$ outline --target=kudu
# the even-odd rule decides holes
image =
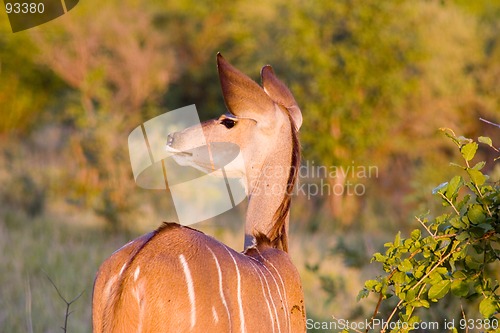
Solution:
[[[201,127],[187,129],[169,136],[167,144],[169,150],[182,152],[197,143],[202,130],[207,142],[228,142],[239,144],[245,164],[233,165],[229,173],[246,175],[246,188],[249,200],[247,209],[245,233],[245,252],[239,253],[199,231],[173,223],[165,223],[159,228],[130,242],[116,252],[101,265],[95,281],[93,299],[93,332],[247,332],[251,333],[290,332],[305,332],[305,309],[300,277],[287,252],[287,237],[291,194],[297,175],[300,153],[297,132],[302,122],[302,116],[295,100],[288,88],[277,79],[270,66],[265,66],[261,73],[263,88],[232,66],[219,54],[217,58],[219,73],[224,99],[229,112],[217,119],[204,122]],[[185,163],[210,168],[205,161],[198,161],[191,155],[181,153],[176,157]]]

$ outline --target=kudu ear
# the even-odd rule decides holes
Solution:
[[[287,109],[293,119],[297,130],[301,127],[302,121],[303,120],[302,115],[300,109],[291,92],[276,76],[271,66],[267,65],[262,68],[261,73],[262,83],[264,90],[274,102],[281,105]]]
[[[247,117],[254,119],[258,122],[266,122],[266,115],[275,110],[274,102],[255,81],[254,81],[227,62],[219,52],[217,58],[218,71],[225,103],[229,111],[236,116]]]

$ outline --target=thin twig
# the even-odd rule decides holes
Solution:
[[[452,255],[462,249],[459,248],[454,250],[450,248],[450,252],[439,260],[431,269],[429,272],[427,272],[415,285],[414,284],[410,290],[413,290],[423,283],[427,277],[431,274],[439,267]],[[451,243],[447,246],[451,247],[453,243],[449,242]]]
[[[467,322],[466,314],[465,314],[462,303],[461,305],[461,309],[463,318],[464,318],[465,322]],[[468,333],[469,329],[467,324],[466,326],[466,330],[465,333]]]
[[[448,204],[452,207],[456,214],[460,216],[460,213],[455,206],[454,206],[452,201],[445,196],[442,192],[438,192],[445,201],[447,201]]]
[[[456,237],[458,234],[459,233],[454,233],[452,234],[448,234],[436,236],[434,236],[435,241],[436,240],[443,239],[447,239]]]
[[[479,120],[489,124],[500,128],[500,124],[497,124],[482,118],[479,118]]]
[[[385,333],[387,330],[389,324],[399,308],[403,302],[403,299],[401,299],[397,304],[392,312],[388,318],[386,323],[385,324],[382,328],[381,333]]]
[[[29,333],[33,333],[32,311],[32,298],[30,282],[29,274],[26,278],[25,285],[26,307],[27,325],[27,329]]]
[[[417,220],[426,230],[431,236],[435,237],[435,233],[434,235],[430,230],[425,224],[419,217],[415,217]]]
[[[71,305],[75,302],[82,296],[85,291],[84,289],[77,297],[70,301],[67,301],[65,297],[62,295],[60,291],[56,285],[47,273],[44,272],[48,279],[55,289],[59,296],[63,301],[66,305],[66,309],[65,316],[64,324],[65,325],[60,328],[66,333],[67,332],[68,322],[69,316],[73,313],[70,310]]]
[[[373,314],[371,318],[370,319],[370,325],[367,325],[367,327],[365,331],[365,333],[368,333],[371,326],[371,325],[375,319],[376,315],[377,315],[381,305],[382,299],[383,301],[383,296],[382,292],[380,292],[378,301]]]

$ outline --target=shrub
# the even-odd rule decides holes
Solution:
[[[382,264],[385,274],[367,282],[357,298],[363,298],[373,293],[378,295],[378,302],[371,321],[375,320],[383,302],[391,297],[396,299],[396,306],[383,315],[386,324],[380,331],[409,332],[420,319],[415,313],[416,308],[430,308],[444,298],[458,298],[476,301],[482,320],[469,320],[463,312],[463,318],[456,322],[452,331],[474,329],[488,332],[496,331],[500,321],[493,316],[500,311],[499,283],[497,277],[498,265],[500,261],[500,247],[498,242],[500,233],[500,185],[490,181],[489,176],[482,172],[487,162],[472,163],[479,146],[476,141],[461,136],[457,137],[451,130],[443,130],[459,150],[463,159],[463,164],[453,164],[461,174],[436,187],[433,191],[448,211],[442,215],[433,218],[428,215],[416,218],[421,227],[412,231],[408,238],[403,238],[399,232],[393,242],[385,243],[386,253],[375,253],[372,261]],[[499,153],[489,137],[479,137],[478,141]],[[401,325],[389,325],[396,321],[396,314]]]

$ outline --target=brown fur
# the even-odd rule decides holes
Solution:
[[[138,256],[145,247],[153,243],[154,243],[155,237],[161,233],[169,232],[177,228],[181,228],[180,224],[169,222],[163,222],[162,225],[148,235],[149,237],[136,248],[133,251],[130,255],[117,282],[112,290],[105,307],[103,325],[103,332],[114,332],[114,327],[109,327],[113,322],[112,318],[119,316],[117,311],[122,307],[124,288],[127,284],[125,280],[130,278],[133,274],[130,273],[130,269]],[[190,229],[202,233],[201,231],[189,228]]]
[[[273,325],[277,328],[279,324],[283,332],[305,332],[305,314],[299,275],[286,252],[273,248],[265,235],[258,235],[259,245],[250,249],[244,254],[238,253],[212,238],[196,230],[174,224],[168,224],[162,226],[146,238],[137,240],[118,252],[127,250],[129,246],[137,246],[128,258],[127,268],[122,271],[123,278],[114,283],[116,291],[107,292],[96,288],[94,295],[94,304],[104,299],[107,303],[106,313],[103,318],[94,307],[94,332],[112,333],[117,332],[142,332],[146,333],[183,332],[190,331],[190,308],[186,293],[186,285],[178,259],[180,253],[184,254],[191,270],[195,287],[197,314],[206,320],[198,321],[192,332],[240,332],[240,318],[238,314],[238,298],[236,293],[237,279],[235,268],[230,253],[239,266],[247,333],[268,333]],[[123,263],[115,254],[103,264],[95,284],[102,285],[110,276],[106,274],[107,268],[114,269],[111,276],[117,275]],[[231,317],[227,317],[221,305],[218,279],[214,261],[208,249],[217,255],[223,273],[224,291]],[[275,303],[277,316],[274,322],[270,322],[264,296]],[[255,275],[258,271],[265,275],[270,289],[260,288],[266,284]],[[212,319],[211,306],[217,306],[219,319],[216,324]],[[137,281],[133,272],[140,267],[140,272]],[[138,297],[136,291],[140,290]]]
[[[290,209],[291,199],[292,192],[296,183],[301,159],[301,154],[300,143],[298,139],[298,133],[295,126],[293,118],[289,114],[289,118],[291,123],[292,148],[291,157],[291,166],[285,194],[281,203],[273,217],[273,227],[268,236],[269,240],[275,247],[288,253],[288,241],[286,227],[286,221],[288,217]]]

